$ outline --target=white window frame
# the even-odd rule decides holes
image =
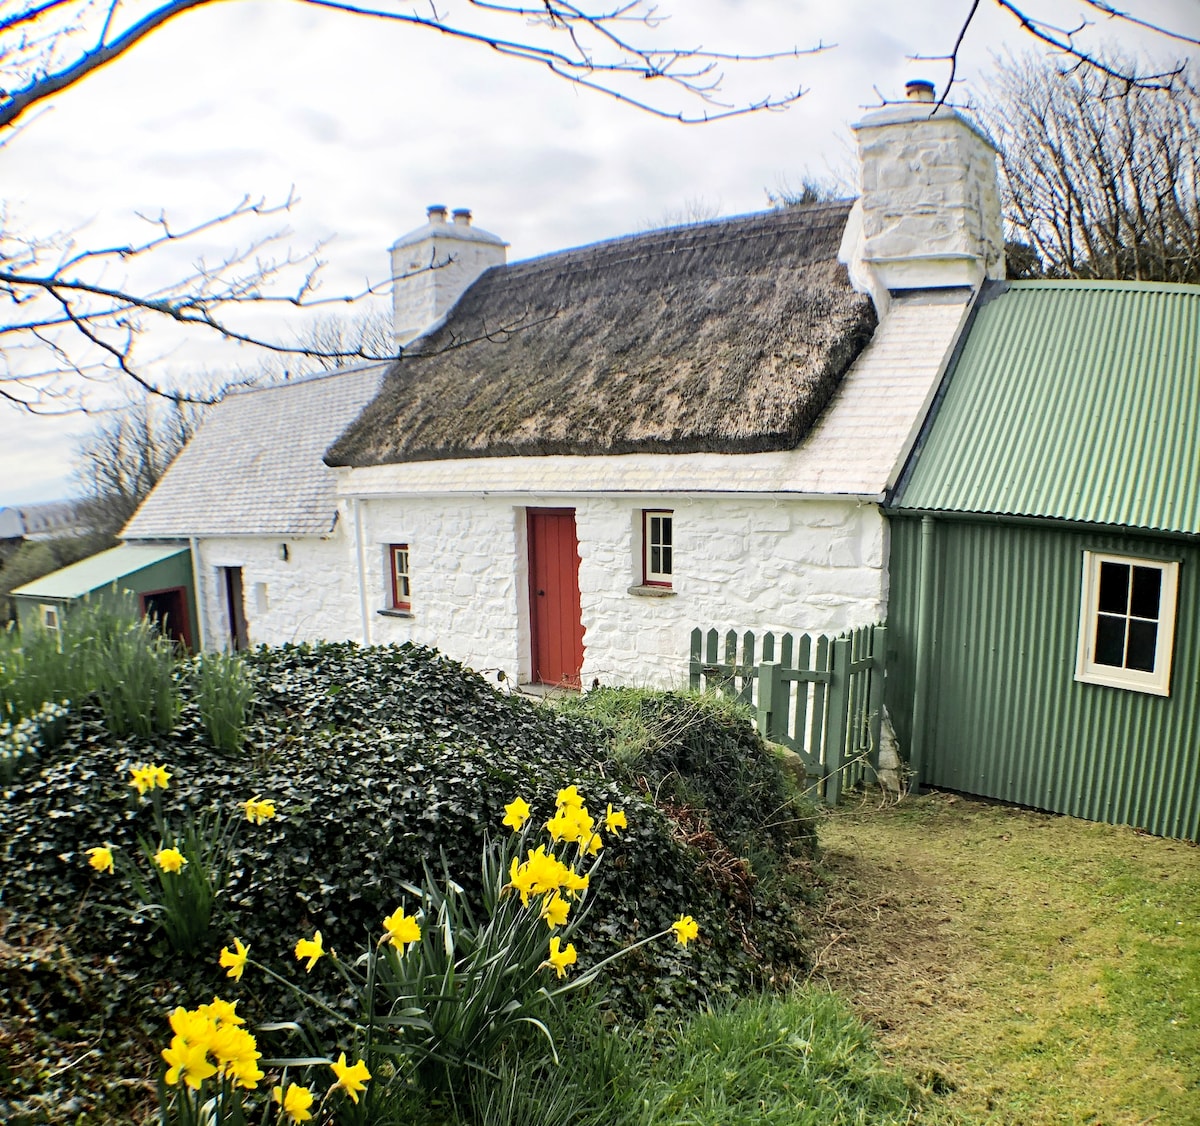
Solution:
[[[647,586],[673,588],[675,550],[673,520],[673,510],[661,509],[643,509],[642,514],[643,527],[642,544],[642,582]],[[663,519],[667,522],[669,529],[668,542],[664,543],[661,534]],[[652,536],[652,530],[656,519],[660,521],[659,528],[659,539],[655,540]],[[659,549],[659,565],[656,569],[653,565],[653,553],[655,548]],[[665,568],[662,552],[664,548],[670,554]]]
[[[1077,656],[1075,675],[1077,681],[1168,697],[1173,654],[1179,567],[1179,562],[1084,550]],[[1155,667],[1151,672],[1097,663],[1094,659],[1095,641],[1100,612],[1098,603],[1101,567],[1106,562],[1125,566],[1157,569],[1161,574],[1159,610],[1155,648]],[[1132,620],[1148,620],[1129,615]]]
[[[60,629],[61,614],[58,606],[53,604],[40,604],[39,607],[42,627],[50,632],[56,632]]]
[[[387,577],[386,595],[389,609],[404,612],[412,612],[411,553],[409,542],[389,544],[386,549]],[[403,570],[397,565],[403,561]]]

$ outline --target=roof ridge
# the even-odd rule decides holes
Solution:
[[[656,240],[660,244],[675,238],[700,235],[723,225],[749,225],[756,220],[763,222],[777,218],[779,225],[821,212],[848,210],[852,201],[846,200],[788,208],[774,208],[672,227],[665,227],[616,237],[565,249],[491,268],[488,273],[503,274],[506,278],[535,273],[551,263],[567,261],[577,256],[598,254],[606,250],[615,250],[623,244],[632,245]],[[732,243],[767,234],[766,229],[755,231],[731,232],[720,241]],[[612,260],[615,266],[645,260],[649,255],[647,250]],[[831,224],[820,225],[806,224],[808,230],[818,230]],[[844,216],[836,220],[839,226],[844,225]]]

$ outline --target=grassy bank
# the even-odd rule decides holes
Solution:
[[[878,1028],[885,1055],[943,1094],[925,1120],[996,1124],[1086,1123],[1185,1126],[1200,1122],[1200,848],[1123,829],[943,795],[932,795],[883,810],[871,804],[844,809],[821,823],[827,893],[813,923],[815,975],[851,999],[856,1009]]]

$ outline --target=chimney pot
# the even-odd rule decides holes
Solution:
[[[446,206],[442,204],[435,204],[427,207],[427,216],[430,223],[444,224],[446,222],[447,210]]]
[[[924,79],[916,79],[907,82],[905,87],[906,97],[908,101],[931,103],[935,101],[936,89],[934,83]]]
[[[469,208],[456,208],[452,213],[454,223],[459,225],[470,226],[472,214]]]

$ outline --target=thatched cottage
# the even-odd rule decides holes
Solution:
[[[993,150],[973,126],[918,84],[913,101],[870,113],[856,128],[863,164],[860,200],[787,209],[632,236],[507,265],[503,240],[471,225],[469,213],[432,208],[426,223],[393,247],[397,339],[408,344],[375,389],[361,372],[330,376],[318,385],[354,387],[341,416],[321,406],[284,407],[315,391],[305,384],[232,397],[186,452],[125,531],[128,538],[186,537],[193,541],[207,643],[341,637],[372,643],[412,640],[526,683],[681,682],[692,627],[834,631],[879,620],[888,607],[887,528],[880,506],[904,465],[983,281],[1003,271]],[[322,516],[302,529],[279,520],[290,485],[268,466],[274,450],[300,456],[289,430],[311,408],[322,418],[302,445],[315,464],[295,470],[298,481],[321,481]],[[208,474],[226,481],[223,503],[199,500],[195,481]],[[313,446],[328,434],[324,466]]]

